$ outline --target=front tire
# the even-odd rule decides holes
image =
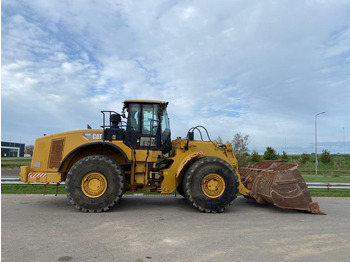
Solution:
[[[68,173],[65,185],[67,197],[75,207],[84,212],[100,212],[108,210],[118,203],[123,193],[125,186],[124,172],[120,165],[110,158],[102,155],[91,155],[83,158],[74,164]]]
[[[183,186],[182,182],[178,187],[177,185],[177,191],[179,194],[180,195],[185,198],[186,198],[185,195],[183,187]]]
[[[238,189],[238,180],[236,172],[228,162],[216,157],[205,157],[199,159],[192,164],[187,171],[184,177],[183,184],[184,182],[184,192],[186,197],[191,204],[199,210],[208,213],[218,213],[222,212],[233,202],[237,195]]]

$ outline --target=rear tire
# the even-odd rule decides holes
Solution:
[[[216,157],[205,157],[199,159],[192,164],[186,172],[183,182],[185,196],[191,204],[199,210],[204,212],[211,213],[223,212],[234,200],[236,198],[238,190],[238,180],[236,172],[228,162]]]
[[[91,155],[83,158],[74,164],[68,173],[65,185],[67,197],[75,207],[84,212],[100,212],[108,210],[118,203],[123,193],[125,186],[124,172],[120,165],[110,158],[102,155]]]
[[[182,197],[186,198],[184,193],[183,184],[182,182],[178,187],[177,185],[177,191]]]

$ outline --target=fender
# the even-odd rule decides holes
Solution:
[[[78,151],[86,147],[88,147],[94,145],[104,145],[112,147],[122,154],[123,156],[126,160],[126,162],[130,163],[132,162],[127,156],[123,150],[118,146],[117,145],[105,142],[94,142],[85,144],[82,145],[77,147],[67,154],[61,162],[61,163],[58,169],[58,172],[61,172],[63,165],[68,158],[73,154]]]
[[[203,153],[205,152],[199,151],[195,151],[197,152],[194,152],[184,158],[179,165],[179,166],[176,173],[176,178],[179,178],[180,174],[181,174],[183,169],[187,164],[188,163],[194,159],[201,157],[207,154]]]

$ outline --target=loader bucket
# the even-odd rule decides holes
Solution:
[[[288,163],[284,160],[265,160],[253,164],[247,167],[240,167],[239,171],[243,185],[250,190],[250,197],[256,200],[257,203],[262,204],[272,204],[283,209],[290,209],[301,210],[316,214],[326,214],[321,211],[317,202],[313,202],[310,193],[304,180],[299,172],[298,172],[296,164]]]

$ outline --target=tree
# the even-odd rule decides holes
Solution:
[[[310,155],[305,153],[302,153],[298,161],[299,161],[299,163],[303,165],[307,163],[305,162],[308,162],[310,158]]]
[[[287,160],[288,162],[288,156],[286,152],[284,150],[281,157],[281,159]]]
[[[254,164],[254,162],[259,162],[261,159],[261,155],[260,157],[259,153],[254,150],[251,154],[251,160]]]
[[[324,149],[323,151],[322,149],[322,154],[320,156],[320,161],[325,164],[330,163],[331,161],[331,156],[330,152],[326,149]]]
[[[25,148],[25,153],[28,154],[32,155],[34,150],[34,145],[27,145]]]
[[[248,147],[247,147],[249,143],[248,141],[249,135],[245,135],[244,137],[241,133],[236,133],[232,141],[233,147],[233,151],[235,155],[240,166],[244,166],[248,165],[249,159]]]
[[[263,156],[264,160],[274,160],[279,158],[279,157],[276,152],[275,149],[274,149],[271,147],[267,147],[265,151]]]
[[[223,144],[223,141],[221,137],[219,135],[214,141],[218,144]]]

